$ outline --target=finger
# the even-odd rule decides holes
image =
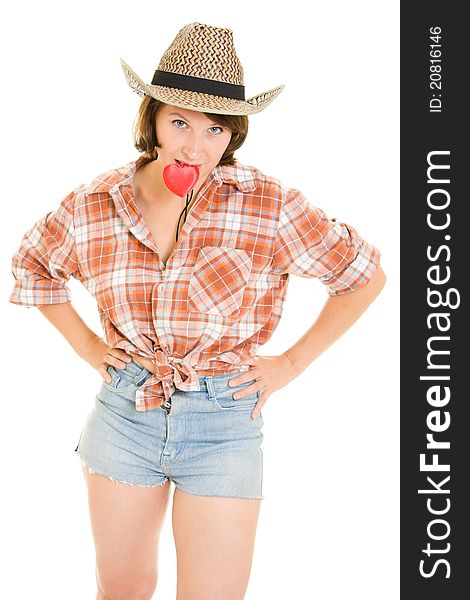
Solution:
[[[131,356],[130,356],[125,353],[124,353],[119,356],[120,360],[124,362],[125,365],[129,364],[133,360]]]
[[[254,421],[257,418],[263,407],[266,401],[262,402],[261,401],[262,396],[261,395],[251,415],[251,417]]]
[[[107,371],[107,365],[102,365],[104,366],[100,366],[98,369],[99,372],[102,377],[102,379],[108,383],[110,383],[112,382],[112,378]]]
[[[236,387],[242,385],[246,383],[250,383],[256,380],[254,376],[252,371],[247,371],[249,372],[244,373],[233,378],[228,381],[229,387]]]
[[[242,390],[235,392],[232,396],[232,397],[235,401],[253,394],[258,391],[258,387],[255,383],[247,387]]]
[[[120,358],[124,360],[127,363],[131,362],[133,359],[133,357],[129,355],[125,352],[124,351],[120,354]]]
[[[129,361],[125,360],[122,354],[116,354],[118,353],[114,354],[109,354],[105,357],[109,360],[106,361],[111,365],[119,369],[124,369],[130,360]]]

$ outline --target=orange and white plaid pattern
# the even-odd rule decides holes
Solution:
[[[136,392],[136,409],[142,411],[159,406],[176,390],[195,391],[199,390],[198,375],[217,375],[249,368],[241,364],[270,339],[280,319],[290,274],[318,279],[326,285],[329,296],[349,293],[367,284],[381,260],[379,251],[361,238],[353,227],[327,217],[322,210],[311,205],[300,192],[248,165],[220,166],[213,169],[190,208],[176,245],[165,266],[159,255],[158,246],[134,201],[133,182],[136,169],[146,161],[141,156],[123,167],[104,172],[89,183],[80,185],[64,198],[56,210],[48,213],[27,231],[11,263],[15,284],[9,300],[13,303],[29,307],[68,302],[71,296],[67,283],[71,275],[79,280],[96,300],[106,344],[152,359],[158,370]]]

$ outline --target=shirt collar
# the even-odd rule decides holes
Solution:
[[[256,186],[253,170],[249,167],[240,163],[236,163],[235,165],[221,165],[214,168],[212,172],[216,181],[219,183],[219,187],[223,183],[230,184],[236,186],[239,191],[246,192],[253,191]]]

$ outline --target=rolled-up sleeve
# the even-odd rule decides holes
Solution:
[[[57,209],[45,215],[25,233],[19,248],[11,260],[11,270],[15,279],[14,288],[8,300],[12,303],[29,307],[64,303],[71,300],[71,294],[69,289],[66,285],[71,275],[80,278],[75,244],[74,229],[74,204],[79,187],[64,198]]]
[[[300,191],[291,189],[283,204],[276,237],[273,258],[273,272],[279,274],[287,273],[309,278],[317,278],[327,286],[328,295],[333,296],[347,294],[366,285],[380,264],[380,253],[378,249],[360,237],[356,230],[348,224],[339,222],[334,218],[328,218],[324,211],[311,205]]]

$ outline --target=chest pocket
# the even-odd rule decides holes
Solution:
[[[225,316],[231,316],[238,312],[241,306],[245,287],[250,275],[252,267],[252,259],[245,250],[226,247],[205,246],[200,248],[192,274],[190,278],[188,294],[188,308],[193,311]]]

